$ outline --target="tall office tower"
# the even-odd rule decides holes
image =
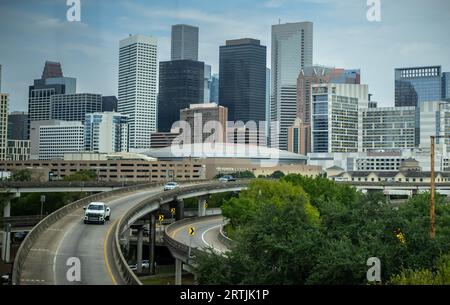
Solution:
[[[102,112],[102,96],[99,94],[80,93],[78,94],[59,94],[51,96],[50,100],[51,102],[51,120],[72,121],[84,121],[86,114],[98,112]]]
[[[228,109],[229,120],[235,122],[241,121],[245,124],[250,121],[254,121],[259,129],[260,122],[266,122],[266,47],[261,45],[259,40],[244,38],[245,39],[230,40],[226,41],[226,45],[220,47],[219,103]],[[264,143],[259,144],[265,144],[265,123],[264,130],[258,130],[259,134],[264,134]]]
[[[380,107],[376,108],[361,109],[360,114],[362,118],[360,121],[360,127],[363,131],[362,147],[364,151],[391,150],[411,149],[415,147],[415,135],[416,113],[416,107]]]
[[[7,146],[7,140],[8,120],[8,107],[9,95],[5,93],[0,93],[0,160],[6,160]]]
[[[27,140],[28,138],[28,132],[29,128],[28,123],[28,113],[24,112],[13,112],[8,115],[8,139],[13,140]]]
[[[7,141],[7,145],[6,160],[9,161],[25,161],[30,159],[30,141],[28,140],[22,140],[8,139]]]
[[[192,60],[176,60],[172,61],[160,62],[159,79],[158,114],[158,132],[170,132],[173,124],[179,120],[180,109],[188,108],[190,104],[201,104],[204,100],[204,63]]]
[[[307,150],[308,145],[310,145],[310,135],[311,137],[310,129],[310,125],[304,124],[300,118],[297,118],[292,126],[288,128],[288,151],[291,152],[303,155],[307,155],[308,151]]]
[[[150,136],[152,132],[156,131],[157,81],[157,40],[153,38],[137,35],[126,38],[120,41],[119,62],[119,86],[118,90],[119,94],[118,111],[122,114],[129,116],[129,137],[130,150],[137,149],[146,149],[150,148]]]
[[[312,153],[337,153],[362,152],[362,129],[359,128],[361,117],[359,114],[360,109],[368,108],[368,85],[342,84],[331,84],[318,84],[312,85],[311,130],[312,140],[311,138]]]
[[[56,121],[48,121],[45,123],[39,124],[39,122],[33,122],[33,128],[38,124],[38,160],[62,160],[65,153],[84,152],[84,125],[80,122],[72,122],[60,121],[54,120]],[[31,140],[32,144],[34,142],[32,138]]]
[[[214,74],[213,76],[212,74],[210,89],[210,102],[218,104],[219,102],[219,76],[218,74]]]
[[[360,84],[360,70],[349,70],[326,67],[318,66],[312,66],[302,69],[297,80],[297,117],[301,119],[302,122],[309,131],[307,127],[311,122],[311,89],[313,84],[331,83],[346,84]],[[308,141],[306,148],[307,153],[311,152],[311,143]],[[307,137],[307,140],[310,141],[311,137]]]
[[[103,96],[102,99],[102,112],[117,112],[118,100],[116,96]]]
[[[42,74],[42,78],[34,80],[34,84],[29,87],[29,97],[28,112],[29,126],[31,126],[31,122],[51,119],[51,96],[58,94],[76,94],[76,79],[72,78],[64,77],[59,63],[49,62],[45,63],[44,71]]]
[[[212,78],[211,71],[211,66],[206,64],[204,66],[204,103],[210,103],[211,87]]]
[[[171,42],[171,60],[198,60],[198,51],[199,31],[198,27],[182,24],[172,25]]]
[[[191,105],[187,108],[180,111],[180,120],[188,123],[191,128],[191,135],[190,139],[185,139],[185,143],[189,142],[192,143],[223,143],[227,142],[227,132],[228,112],[227,108],[218,105],[214,103],[209,103],[207,104],[196,104]]]
[[[408,106],[420,107],[421,102],[430,101],[436,101],[442,99],[442,77],[441,66],[432,66],[428,67],[404,68],[399,69],[395,69],[395,107]]]
[[[97,112],[97,113],[86,114],[85,125],[85,147],[86,151],[91,151],[99,153],[128,152],[129,148],[128,143],[128,116],[112,112]]]
[[[0,93],[2,89],[1,90],[2,80],[2,65],[0,65]]]
[[[287,129],[292,126],[297,116],[297,104],[296,100],[297,90],[297,79],[299,74],[302,69],[313,64],[313,22],[300,22],[275,25],[272,26],[272,62],[271,66],[272,72],[271,120],[272,124],[271,129],[271,146],[285,150],[287,149]],[[277,129],[272,125],[279,122],[279,126]]]
[[[271,118],[270,114],[271,104],[271,69],[267,68],[266,69],[266,146],[270,145],[269,133],[270,135],[270,124]]]

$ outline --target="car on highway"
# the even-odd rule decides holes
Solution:
[[[179,187],[179,185],[175,182],[170,182],[166,183],[164,187],[164,191],[173,190]]]
[[[233,176],[229,175],[226,175],[220,178],[219,179],[220,182],[229,182],[236,181],[236,180]]]
[[[150,266],[149,261],[150,260],[142,260],[142,269],[149,269]],[[129,265],[129,266],[131,270],[131,271],[136,272],[137,270],[137,264],[131,264],[133,265]]]
[[[84,221],[85,224],[92,223],[99,223],[104,224],[105,222],[110,220],[111,212],[110,208],[104,203],[102,202],[93,202],[88,205],[88,206],[84,208],[85,212]]]

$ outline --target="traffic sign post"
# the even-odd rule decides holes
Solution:
[[[46,200],[46,196],[45,195],[41,195],[40,200],[41,204],[40,215],[41,220],[43,217],[43,206]]]
[[[158,218],[160,223],[161,224],[164,220],[164,215],[162,214],[160,214]]]
[[[195,227],[190,227],[188,231],[189,235],[190,235],[189,244],[188,259],[189,259],[193,258],[191,256],[191,248],[192,240],[195,234],[196,234],[196,230]]]
[[[172,216],[172,218],[173,220],[176,214],[176,208],[172,208],[171,207],[170,212]]]

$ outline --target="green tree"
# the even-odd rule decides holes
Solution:
[[[84,182],[90,182],[97,181],[97,174],[93,171],[88,171],[84,170],[86,171],[79,171],[74,173],[74,174],[67,176],[64,177],[64,181]]]
[[[286,176],[285,175],[282,171],[276,171],[274,172],[270,175],[269,174],[269,178],[276,179],[280,179]]]
[[[28,169],[22,169],[18,170],[13,170],[11,174],[10,180],[16,182],[27,182],[32,181],[32,174],[30,170]]]

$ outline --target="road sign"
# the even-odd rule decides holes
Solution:
[[[190,227],[189,230],[189,235],[194,236],[196,233],[196,229],[194,227]]]
[[[46,200],[46,196],[45,195],[41,195],[40,200],[41,203],[44,203]]]
[[[159,220],[160,222],[164,221],[164,215],[160,214],[162,215],[159,215]]]
[[[171,208],[170,211],[171,214],[174,215],[176,214],[176,208]]]
[[[208,207],[208,203],[206,201],[204,205],[205,207],[206,210]]]

